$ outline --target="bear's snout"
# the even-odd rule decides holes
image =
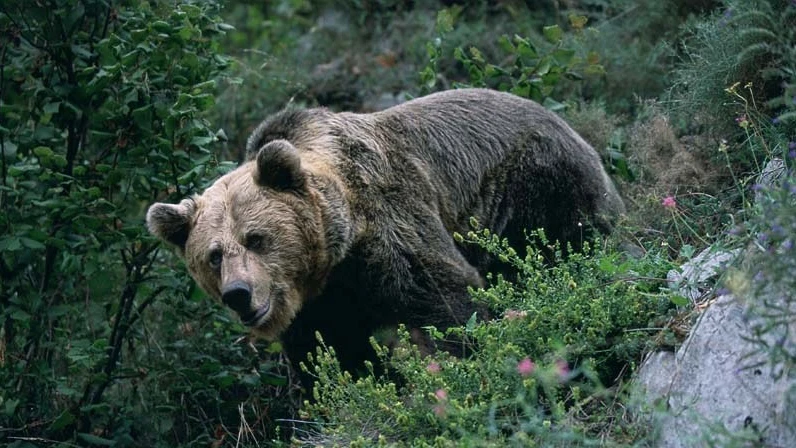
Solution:
[[[240,280],[235,280],[224,286],[222,290],[222,299],[223,303],[230,307],[239,314],[243,315],[250,311],[252,292],[252,288],[247,282]]]

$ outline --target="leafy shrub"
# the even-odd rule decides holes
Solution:
[[[685,1],[681,0],[591,0],[571,3],[571,13],[586,15],[594,31],[585,39],[576,42],[580,51],[587,52],[591,51],[599,54],[601,65],[605,67],[604,75],[587,78],[582,86],[581,94],[587,101],[602,101],[609,112],[633,115],[638,114],[639,98],[650,99],[659,97],[670,87],[672,79],[672,66],[677,60],[677,49],[671,47],[670,42],[677,40],[681,32],[681,24],[694,14],[702,14],[714,7],[714,0]]]
[[[504,34],[498,41],[500,46],[508,56],[505,63],[496,64],[488,62],[481,51],[473,46],[466,50],[461,47],[455,49],[454,56],[464,67],[468,76],[466,81],[453,83],[455,87],[482,87],[505,91],[540,102],[552,110],[563,110],[566,106],[552,99],[554,89],[565,79],[577,80],[582,78],[581,70],[591,74],[603,72],[595,52],[580,58],[567,42],[568,37],[558,25],[543,27],[542,40],[533,33],[529,38],[518,35],[511,38]],[[431,61],[421,72],[421,83],[427,89],[432,90],[437,83],[439,59],[445,56],[442,52],[442,40],[453,28],[453,19],[449,10],[441,10],[438,16],[437,29],[441,36],[427,46]],[[576,36],[585,33],[586,17],[572,15],[569,20]]]
[[[475,317],[463,327],[452,328],[449,333],[473,346],[472,356],[459,359],[441,351],[428,357],[409,341],[408,331],[403,332],[402,342],[391,352],[376,345],[383,361],[390,366],[394,376],[376,378],[372,374],[358,379],[340,370],[331,347],[319,348],[308,368],[318,378],[312,401],[304,404],[303,419],[321,422],[301,429],[305,443],[404,446],[514,445],[519,446],[581,446],[593,436],[571,416],[583,411],[585,404],[607,394],[600,384],[615,382],[627,365],[635,362],[671,306],[667,296],[659,291],[663,283],[657,280],[670,265],[664,258],[650,256],[640,260],[625,260],[612,250],[603,248],[587,249],[587,254],[574,254],[552,266],[546,263],[541,251],[530,246],[528,256],[521,260],[504,242],[485,230],[470,233],[462,240],[479,245],[519,270],[516,281],[510,282],[501,277],[494,278],[491,287],[473,292],[474,298],[488,304],[499,318],[478,322]],[[447,337],[434,329],[427,329],[436,338]]]
[[[672,110],[686,117],[695,117],[703,124],[724,132],[728,136],[743,136],[731,119],[744,113],[747,105],[738,97],[728,99],[724,89],[735,84],[751,86],[751,94],[761,106],[758,111],[766,116],[766,122],[777,124],[784,135],[793,135],[796,130],[796,102],[792,101],[796,93],[796,57],[792,51],[792,43],[796,37],[796,5],[787,0],[762,0],[748,1],[724,0],[722,9],[705,19],[691,24],[683,44],[687,61],[677,70],[672,99]]]
[[[218,18],[218,3],[186,1],[112,4],[93,0],[4,2],[0,8],[0,184],[0,370],[0,442],[29,447],[26,438],[121,446],[177,445],[197,440],[213,440],[223,419],[240,419],[239,403],[259,384],[285,384],[277,370],[272,377],[265,355],[254,356],[209,335],[206,325],[184,323],[203,315],[219,315],[219,310],[196,294],[183,269],[162,254],[142,223],[145,207],[155,199],[177,200],[200,188],[209,176],[230,169],[210,152],[216,133],[202,116],[214,106],[215,79],[228,63],[217,52],[219,38],[228,27]]]
[[[735,275],[727,283],[736,294],[742,297],[753,296],[751,302],[754,311],[764,318],[756,323],[753,340],[777,372],[792,378],[796,367],[796,339],[793,316],[796,311],[796,282],[793,277],[796,270],[796,176],[793,169],[796,162],[796,141],[789,141],[789,153],[776,180],[769,185],[756,185],[757,198],[755,214],[746,224],[746,231],[751,234],[753,253],[744,271],[735,271]]]

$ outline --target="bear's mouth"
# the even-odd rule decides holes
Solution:
[[[245,314],[241,315],[241,319],[244,325],[251,327],[257,326],[260,319],[266,315],[270,309],[270,300],[266,304],[260,307]]]

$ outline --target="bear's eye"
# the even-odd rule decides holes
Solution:
[[[264,249],[266,245],[266,239],[265,235],[257,233],[251,233],[245,236],[244,245],[248,250],[256,251],[260,251]]]
[[[223,252],[219,249],[215,249],[210,252],[208,259],[208,262],[211,268],[215,270],[219,269],[221,265],[223,257]]]

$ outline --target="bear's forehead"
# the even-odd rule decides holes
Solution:
[[[195,226],[198,230],[204,229],[209,230],[231,232],[240,231],[245,228],[261,225],[271,221],[277,210],[282,210],[284,206],[276,195],[255,183],[248,167],[244,166],[220,178],[197,199],[198,207]]]

